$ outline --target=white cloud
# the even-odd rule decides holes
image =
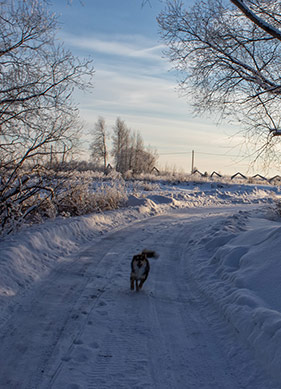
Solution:
[[[165,46],[161,44],[155,45],[155,42],[150,41],[139,35],[117,35],[113,34],[108,36],[92,37],[75,36],[68,34],[64,34],[63,39],[65,43],[73,47],[86,50],[93,53],[99,53],[112,56],[118,56],[132,58],[155,61],[161,59],[161,53]]]
[[[223,157],[222,154],[228,154],[229,148],[238,143],[235,139],[229,140],[229,134],[238,130],[229,126],[225,127],[217,126],[211,118],[194,118],[186,101],[178,96],[176,89],[176,79],[166,71],[169,66],[161,57],[162,45],[156,45],[150,41],[140,36],[106,36],[79,38],[69,35],[65,37],[67,44],[93,54],[95,59],[95,87],[92,95],[77,95],[80,104],[81,116],[88,124],[88,129],[92,128],[98,117],[103,115],[110,130],[114,124],[116,117],[120,116],[132,130],[140,131],[145,142],[158,150],[159,155],[159,165],[163,168],[166,164],[188,172],[190,168],[191,150],[195,148],[196,156],[196,165],[201,171],[213,170],[233,173],[233,169],[245,170],[245,163],[240,165],[231,157]],[[224,131],[228,128],[228,134]]]
[[[120,114],[126,113],[134,111],[139,114],[141,113],[144,115],[154,113],[157,117],[161,116],[187,116],[187,106],[184,100],[179,98],[175,90],[176,85],[174,81],[154,76],[143,75],[136,69],[119,68],[111,69],[101,69],[97,66],[95,78],[95,87],[91,97],[87,96],[79,98],[81,106],[87,107],[91,109],[111,111]]]
[[[90,96],[80,97],[82,115],[92,128],[98,117],[103,115],[110,130],[114,124],[116,117],[120,116],[132,130],[140,131],[146,143],[159,150],[159,164],[163,167],[166,163],[170,165],[188,172],[191,149],[197,150],[197,167],[203,170],[222,170],[221,164],[232,163],[232,159],[228,157],[223,158],[199,153],[223,154],[229,152],[226,147],[231,147],[233,140],[230,141],[224,127],[217,126],[208,118],[194,118],[192,114],[191,109],[183,98],[179,98],[175,90],[176,86],[175,80],[140,74],[139,70],[129,67],[116,68],[106,65],[101,69],[97,68],[94,93]],[[237,130],[228,126],[228,133]]]

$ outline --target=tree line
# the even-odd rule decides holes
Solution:
[[[105,172],[106,170],[110,156],[112,157],[115,170],[123,174],[131,170],[133,174],[147,173],[151,171],[155,165],[157,158],[157,152],[149,147],[145,147],[143,139],[140,133],[131,131],[123,120],[118,117],[113,128],[113,132],[110,140],[110,136],[104,117],[99,117],[92,132],[93,140],[90,146],[91,158],[92,160],[98,168],[102,167]],[[109,143],[111,139],[111,148],[109,151]]]

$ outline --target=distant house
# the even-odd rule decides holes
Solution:
[[[255,179],[260,179],[266,181],[268,181],[267,178],[264,177],[259,174],[257,174],[251,177]]]
[[[278,175],[275,176],[270,179],[269,180],[270,183],[275,182],[281,181],[281,177]]]
[[[195,174],[193,175],[198,174],[202,177],[205,175],[197,169],[196,169],[194,170],[193,170],[192,174]]]
[[[109,162],[104,172],[105,175],[108,175],[113,169],[113,168]]]
[[[237,172],[237,173],[232,176],[231,175],[231,180],[237,177],[239,177],[243,179],[247,179],[247,177],[241,173],[239,172]]]
[[[214,171],[213,171],[210,176],[211,178],[216,175],[217,177],[221,178],[222,176],[222,175]]]
[[[160,173],[159,169],[158,169],[155,167],[153,167],[151,171],[151,173],[155,173],[153,174],[159,175]]]

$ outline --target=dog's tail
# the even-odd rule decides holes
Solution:
[[[152,258],[152,257],[154,258],[158,258],[159,256],[159,254],[154,251],[145,249],[141,252],[144,254],[146,254],[147,257]]]

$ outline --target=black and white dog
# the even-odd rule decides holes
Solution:
[[[134,255],[132,260],[131,263],[131,274],[130,276],[131,290],[134,290],[134,285],[136,285],[136,291],[139,291],[142,287],[148,276],[150,270],[150,266],[149,262],[147,258],[152,258],[150,257],[158,258],[158,254],[154,251],[147,250],[143,250],[140,254]]]

